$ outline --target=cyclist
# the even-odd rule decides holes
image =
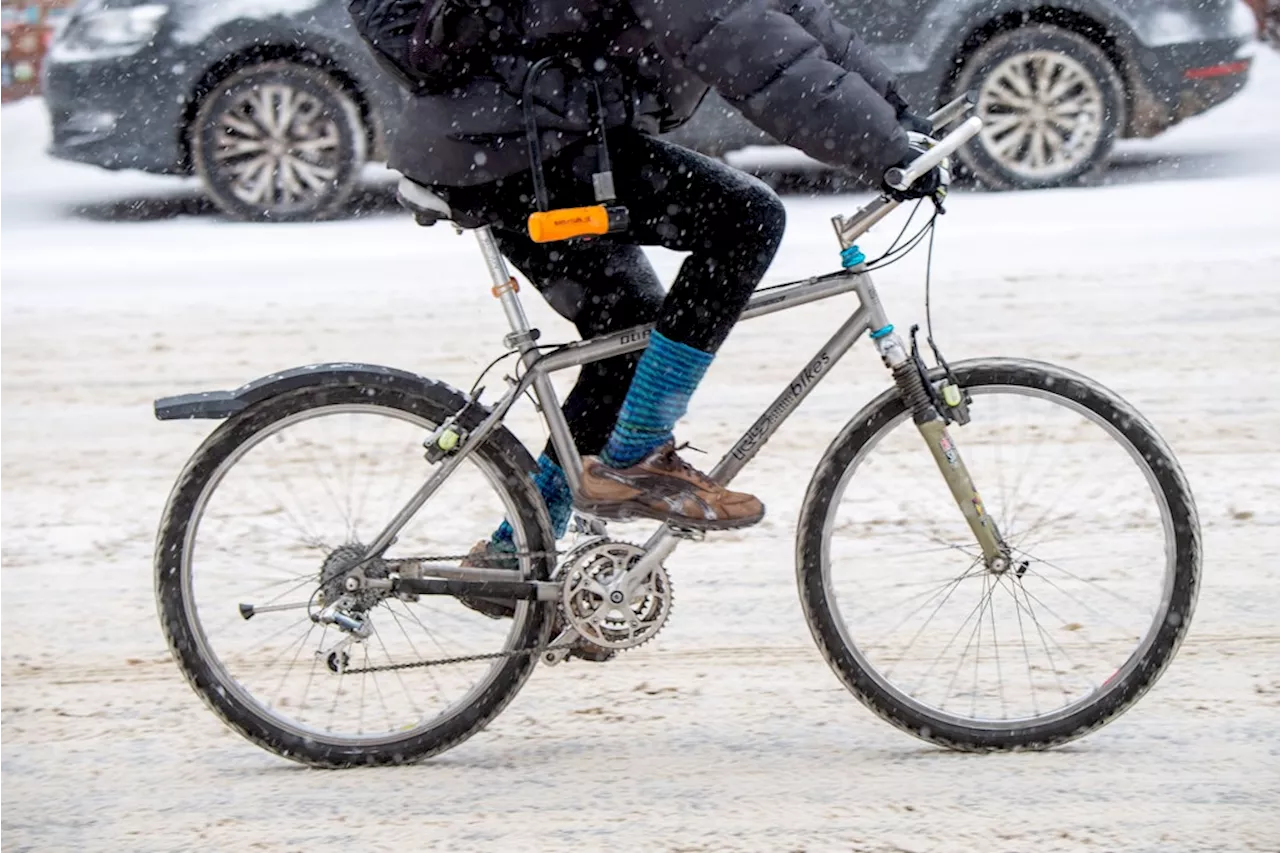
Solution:
[[[645,351],[585,366],[562,408],[584,462],[578,508],[602,518],[647,517],[698,530],[741,527],[760,522],[765,509],[757,497],[723,488],[679,457],[672,433],[699,382],[770,264],[784,232],[785,207],[758,179],[657,137],[686,121],[711,87],[771,136],[833,166],[878,176],[915,158],[903,128],[928,130],[896,92],[891,74],[852,31],[836,21],[822,0],[515,0],[524,37],[521,55],[492,55],[492,72],[463,81],[447,95],[411,97],[393,146],[391,166],[442,195],[459,218],[490,225],[502,252],[585,338],[645,323],[657,324]],[[538,57],[553,54],[568,60],[539,77],[533,91],[549,193],[556,208],[593,204],[592,177],[598,159],[592,129],[592,79],[599,88],[617,196],[630,209],[631,227],[625,234],[564,243],[534,244],[524,226],[535,201],[520,100],[526,72]],[[549,443],[535,475],[557,537],[564,535],[575,500]],[[640,246],[654,245],[689,253],[668,292],[664,290]],[[481,565],[480,551],[513,551],[511,527],[505,522],[468,562]],[[926,197],[939,187],[936,169],[899,197]]]

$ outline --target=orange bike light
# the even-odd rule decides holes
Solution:
[[[624,229],[626,225],[626,213],[624,208],[611,209],[603,205],[560,209],[534,213],[529,216],[528,227],[530,238],[537,243],[551,242],[591,235],[601,235]]]

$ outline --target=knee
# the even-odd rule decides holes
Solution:
[[[767,242],[775,251],[782,239],[786,225],[786,208],[780,197],[763,183],[758,182],[757,190],[753,193],[749,202],[750,208],[749,221],[757,230],[763,242]]]
[[[733,220],[735,243],[739,251],[749,253],[761,277],[774,257],[781,243],[786,227],[786,208],[779,196],[762,182],[752,177],[746,177],[741,192],[737,194],[733,204],[734,215]]]

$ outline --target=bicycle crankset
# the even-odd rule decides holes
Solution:
[[[604,539],[586,542],[567,557],[558,573],[563,582],[561,603],[564,620],[588,642],[607,649],[626,649],[638,646],[652,639],[663,627],[670,612],[672,600],[670,581],[664,568],[660,564],[641,578],[631,570],[647,552],[634,544]]]

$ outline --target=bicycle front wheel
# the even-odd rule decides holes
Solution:
[[[1075,372],[1024,360],[984,359],[954,365],[958,383],[972,395],[971,422],[950,432],[1013,556],[1009,571],[991,572],[898,393],[888,392],[855,417],[827,451],[809,487],[799,523],[798,580],[806,618],[821,651],[846,686],[868,707],[891,724],[935,744],[963,750],[1045,748],[1073,740],[1109,722],[1136,702],[1168,666],[1190,623],[1199,583],[1201,553],[1198,520],[1189,487],[1169,448],[1140,414],[1118,396]]]
[[[454,746],[483,728],[521,688],[536,662],[534,654],[550,630],[551,606],[537,601],[510,602],[499,619],[451,597],[380,592],[371,586],[352,593],[345,582],[362,563],[368,545],[429,475],[422,442],[438,425],[464,405],[463,397],[439,384],[426,384],[414,394],[372,383],[300,388],[256,403],[222,424],[192,457],[171,494],[161,525],[156,556],[157,599],[164,631],[177,661],[194,689],[227,724],[258,745],[290,759],[326,767],[412,762]],[[383,557],[454,564],[506,517],[518,551],[520,577],[544,581],[555,561],[545,509],[527,471],[533,462],[511,436],[499,431],[470,455],[401,531]],[[373,562],[366,577],[386,578],[395,564]],[[342,607],[344,622],[319,618],[325,606]]]

